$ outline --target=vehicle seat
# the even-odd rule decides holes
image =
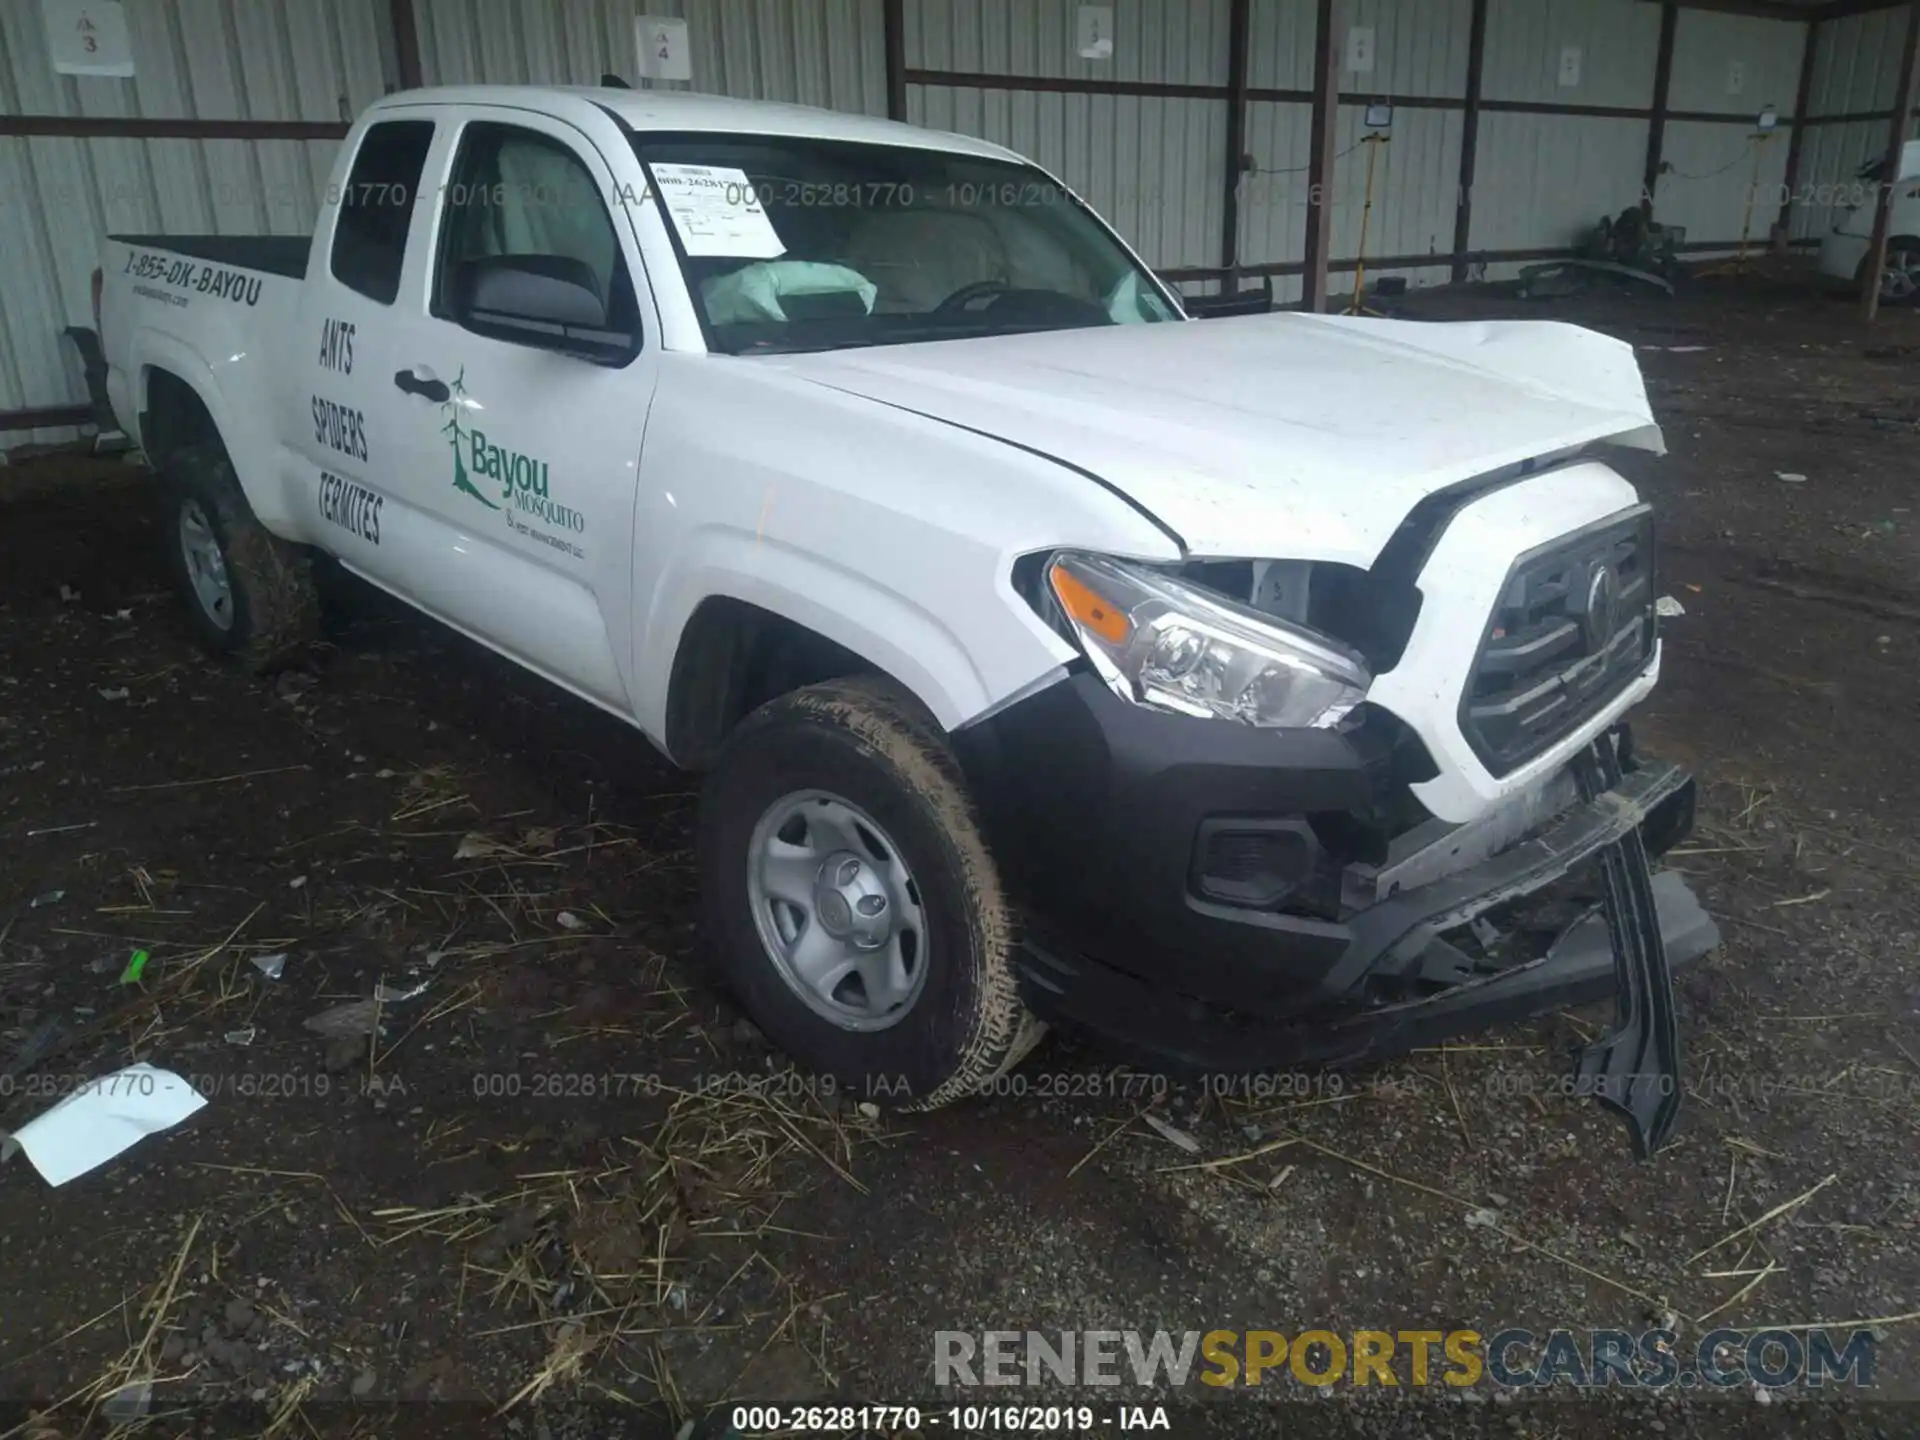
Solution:
[[[879,290],[873,313],[925,314],[965,286],[988,280],[1008,282],[1011,270],[1005,247],[992,224],[978,215],[956,210],[919,209],[871,212],[857,221],[846,243],[843,262],[868,278]]]

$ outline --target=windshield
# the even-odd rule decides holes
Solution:
[[[791,352],[1179,319],[1160,287],[1082,204],[1033,166],[926,149],[791,137],[706,135],[636,137],[636,147],[681,246],[686,279],[712,348],[727,353]]]

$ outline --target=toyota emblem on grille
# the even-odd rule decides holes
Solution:
[[[1613,640],[1617,623],[1618,587],[1614,572],[1606,564],[1597,564],[1592,571],[1588,583],[1583,623],[1589,654],[1604,654]]]

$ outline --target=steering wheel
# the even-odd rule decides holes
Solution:
[[[1011,292],[1013,287],[998,279],[986,279],[964,285],[950,294],[935,307],[933,313],[937,315],[953,314],[966,310],[974,301],[990,296],[997,297]]]

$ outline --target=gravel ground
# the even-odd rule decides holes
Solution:
[[[1756,279],[1665,302],[1609,294],[1537,308],[1479,293],[1417,296],[1412,314],[1573,318],[1639,343],[1672,454],[1626,462],[1661,513],[1663,588],[1677,599],[1662,687],[1635,720],[1644,745],[1695,766],[1704,782],[1699,832],[1676,858],[1724,925],[1726,945],[1682,983],[1689,1094],[1679,1142],[1637,1165],[1616,1122],[1556,1089],[1564,1055],[1606,1017],[1563,1014],[1358,1073],[1313,1072],[1230,1097],[1128,1070],[1071,1036],[1052,1039],[998,1096],[929,1117],[891,1118],[788,1072],[705,979],[693,930],[692,787],[625,729],[386,602],[342,585],[338,633],[306,670],[254,682],[200,659],[165,588],[146,490],[130,466],[56,456],[0,469],[0,1126],[15,1127],[85,1081],[139,1058],[193,1077],[210,1104],[184,1125],[55,1192],[18,1157],[0,1168],[0,1397],[34,1436],[72,1436],[128,1381],[155,1380],[156,1433],[666,1435],[722,1399],[933,1401],[933,1332],[987,1330],[1677,1328],[1685,1350],[1706,1330],[1868,1321],[1877,1340],[1873,1390],[1648,1394],[1268,1388],[1258,1396],[1049,1391],[1050,1403],[1170,1405],[1179,1434],[1911,1434],[1919,1388],[1914,1084],[1920,1079],[1913,803],[1920,766],[1920,487],[1915,486],[1920,322],[1896,313],[1866,336],[1846,304]]]

